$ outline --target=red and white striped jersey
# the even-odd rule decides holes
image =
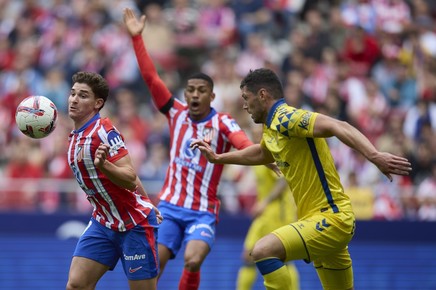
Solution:
[[[170,162],[163,187],[159,195],[160,199],[180,207],[198,211],[206,211],[218,215],[219,209],[219,201],[217,194],[219,182],[223,169],[223,165],[209,163],[199,150],[192,150],[190,146],[192,139],[202,139],[206,135],[211,133],[211,147],[217,153],[229,152],[232,147],[240,149],[250,146],[252,143],[236,122],[229,114],[219,113],[212,108],[208,116],[200,121],[194,121],[190,118],[187,106],[171,94],[159,76],[145,48],[141,35],[132,36],[135,52],[142,76],[150,89],[153,101],[157,108],[167,117],[170,131]]]
[[[112,124],[110,120],[106,118],[101,118],[98,113],[80,129],[71,132],[69,139],[68,161],[78,183],[86,194],[88,200],[93,206],[93,217],[104,226],[118,232],[123,232],[130,229],[139,224],[143,226],[148,226],[147,216],[152,209],[152,205],[149,199],[135,192],[119,187],[108,179],[94,164],[94,159],[95,151],[101,143],[108,144],[110,148],[107,160],[111,162],[115,162],[128,154],[123,137]]]
[[[192,139],[202,139],[207,135],[212,136],[210,145],[216,153],[228,152],[232,147],[241,147],[240,140],[248,139],[233,118],[227,114],[218,113],[213,109],[207,118],[199,122],[194,122],[189,118],[188,111],[185,105],[178,100],[174,98],[174,103],[170,110],[166,113],[169,123],[171,135],[170,152],[170,161],[164,185],[160,193],[160,199],[175,205],[186,208],[199,211],[207,211],[218,214],[219,208],[219,201],[217,196],[217,192],[220,178],[223,170],[223,165],[210,163],[206,159],[199,150],[192,150],[190,146]]]

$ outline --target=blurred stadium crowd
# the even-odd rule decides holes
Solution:
[[[240,79],[251,69],[267,66],[277,72],[283,81],[287,102],[292,105],[318,111],[354,124],[380,149],[407,157],[413,163],[413,173],[407,177],[395,177],[392,184],[370,163],[337,140],[328,139],[347,193],[352,197],[358,218],[392,220],[436,220],[436,2],[428,0],[346,0],[342,1],[278,0],[111,0],[0,0],[0,140],[0,210],[53,212],[58,211],[80,212],[90,210],[84,194],[76,186],[66,160],[67,140],[72,127],[67,115],[67,101],[72,73],[80,70],[95,71],[106,77],[111,87],[111,96],[102,114],[110,117],[123,134],[139,174],[151,194],[156,194],[163,180],[168,162],[168,134],[166,120],[152,105],[148,91],[141,79],[129,37],[122,23],[122,8],[128,6],[147,15],[147,26],[143,37],[164,81],[175,95],[182,98],[185,77],[199,69],[212,76],[215,82],[216,99],[213,104],[216,109],[230,113],[248,133],[253,122],[242,108],[239,86]],[[15,125],[14,115],[17,104],[28,95],[45,95],[54,101],[61,114],[55,133],[44,139],[34,141],[20,133]],[[257,190],[249,167],[228,166],[225,170],[221,190],[224,211],[241,212],[248,208]]]

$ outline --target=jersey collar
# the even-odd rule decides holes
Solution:
[[[74,133],[78,133],[83,131],[92,123],[96,120],[100,118],[100,114],[98,113],[95,115],[83,125],[80,129],[76,130],[73,130]]]
[[[188,118],[194,123],[199,123],[204,122],[209,120],[217,113],[215,109],[211,107],[210,113],[203,119],[201,120],[195,121],[190,118],[189,113],[188,114]]]
[[[281,105],[285,103],[285,102],[284,98],[281,98],[272,106],[269,112],[267,117],[267,121],[266,123],[267,127],[270,127],[271,123],[272,123],[275,112],[277,108]]]

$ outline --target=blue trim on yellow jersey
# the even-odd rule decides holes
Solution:
[[[307,140],[318,174],[319,177],[322,185],[322,187],[326,196],[327,200],[333,211],[335,213],[339,212],[339,210],[337,206],[334,202],[330,189],[328,185],[328,182],[326,178],[325,173],[320,160],[319,157],[313,138],[309,138],[305,139]]]
[[[285,103],[285,101],[282,97],[282,99],[280,99],[273,105],[268,114],[266,123],[267,127],[270,127],[271,123],[272,123],[274,114],[278,106],[279,106]]]

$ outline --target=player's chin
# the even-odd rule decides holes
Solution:
[[[69,118],[74,119],[75,119],[76,113],[75,115],[74,111],[68,110],[68,114]]]
[[[79,117],[79,113],[75,110],[69,110],[68,113],[69,118],[73,120],[74,121],[80,119]]]

